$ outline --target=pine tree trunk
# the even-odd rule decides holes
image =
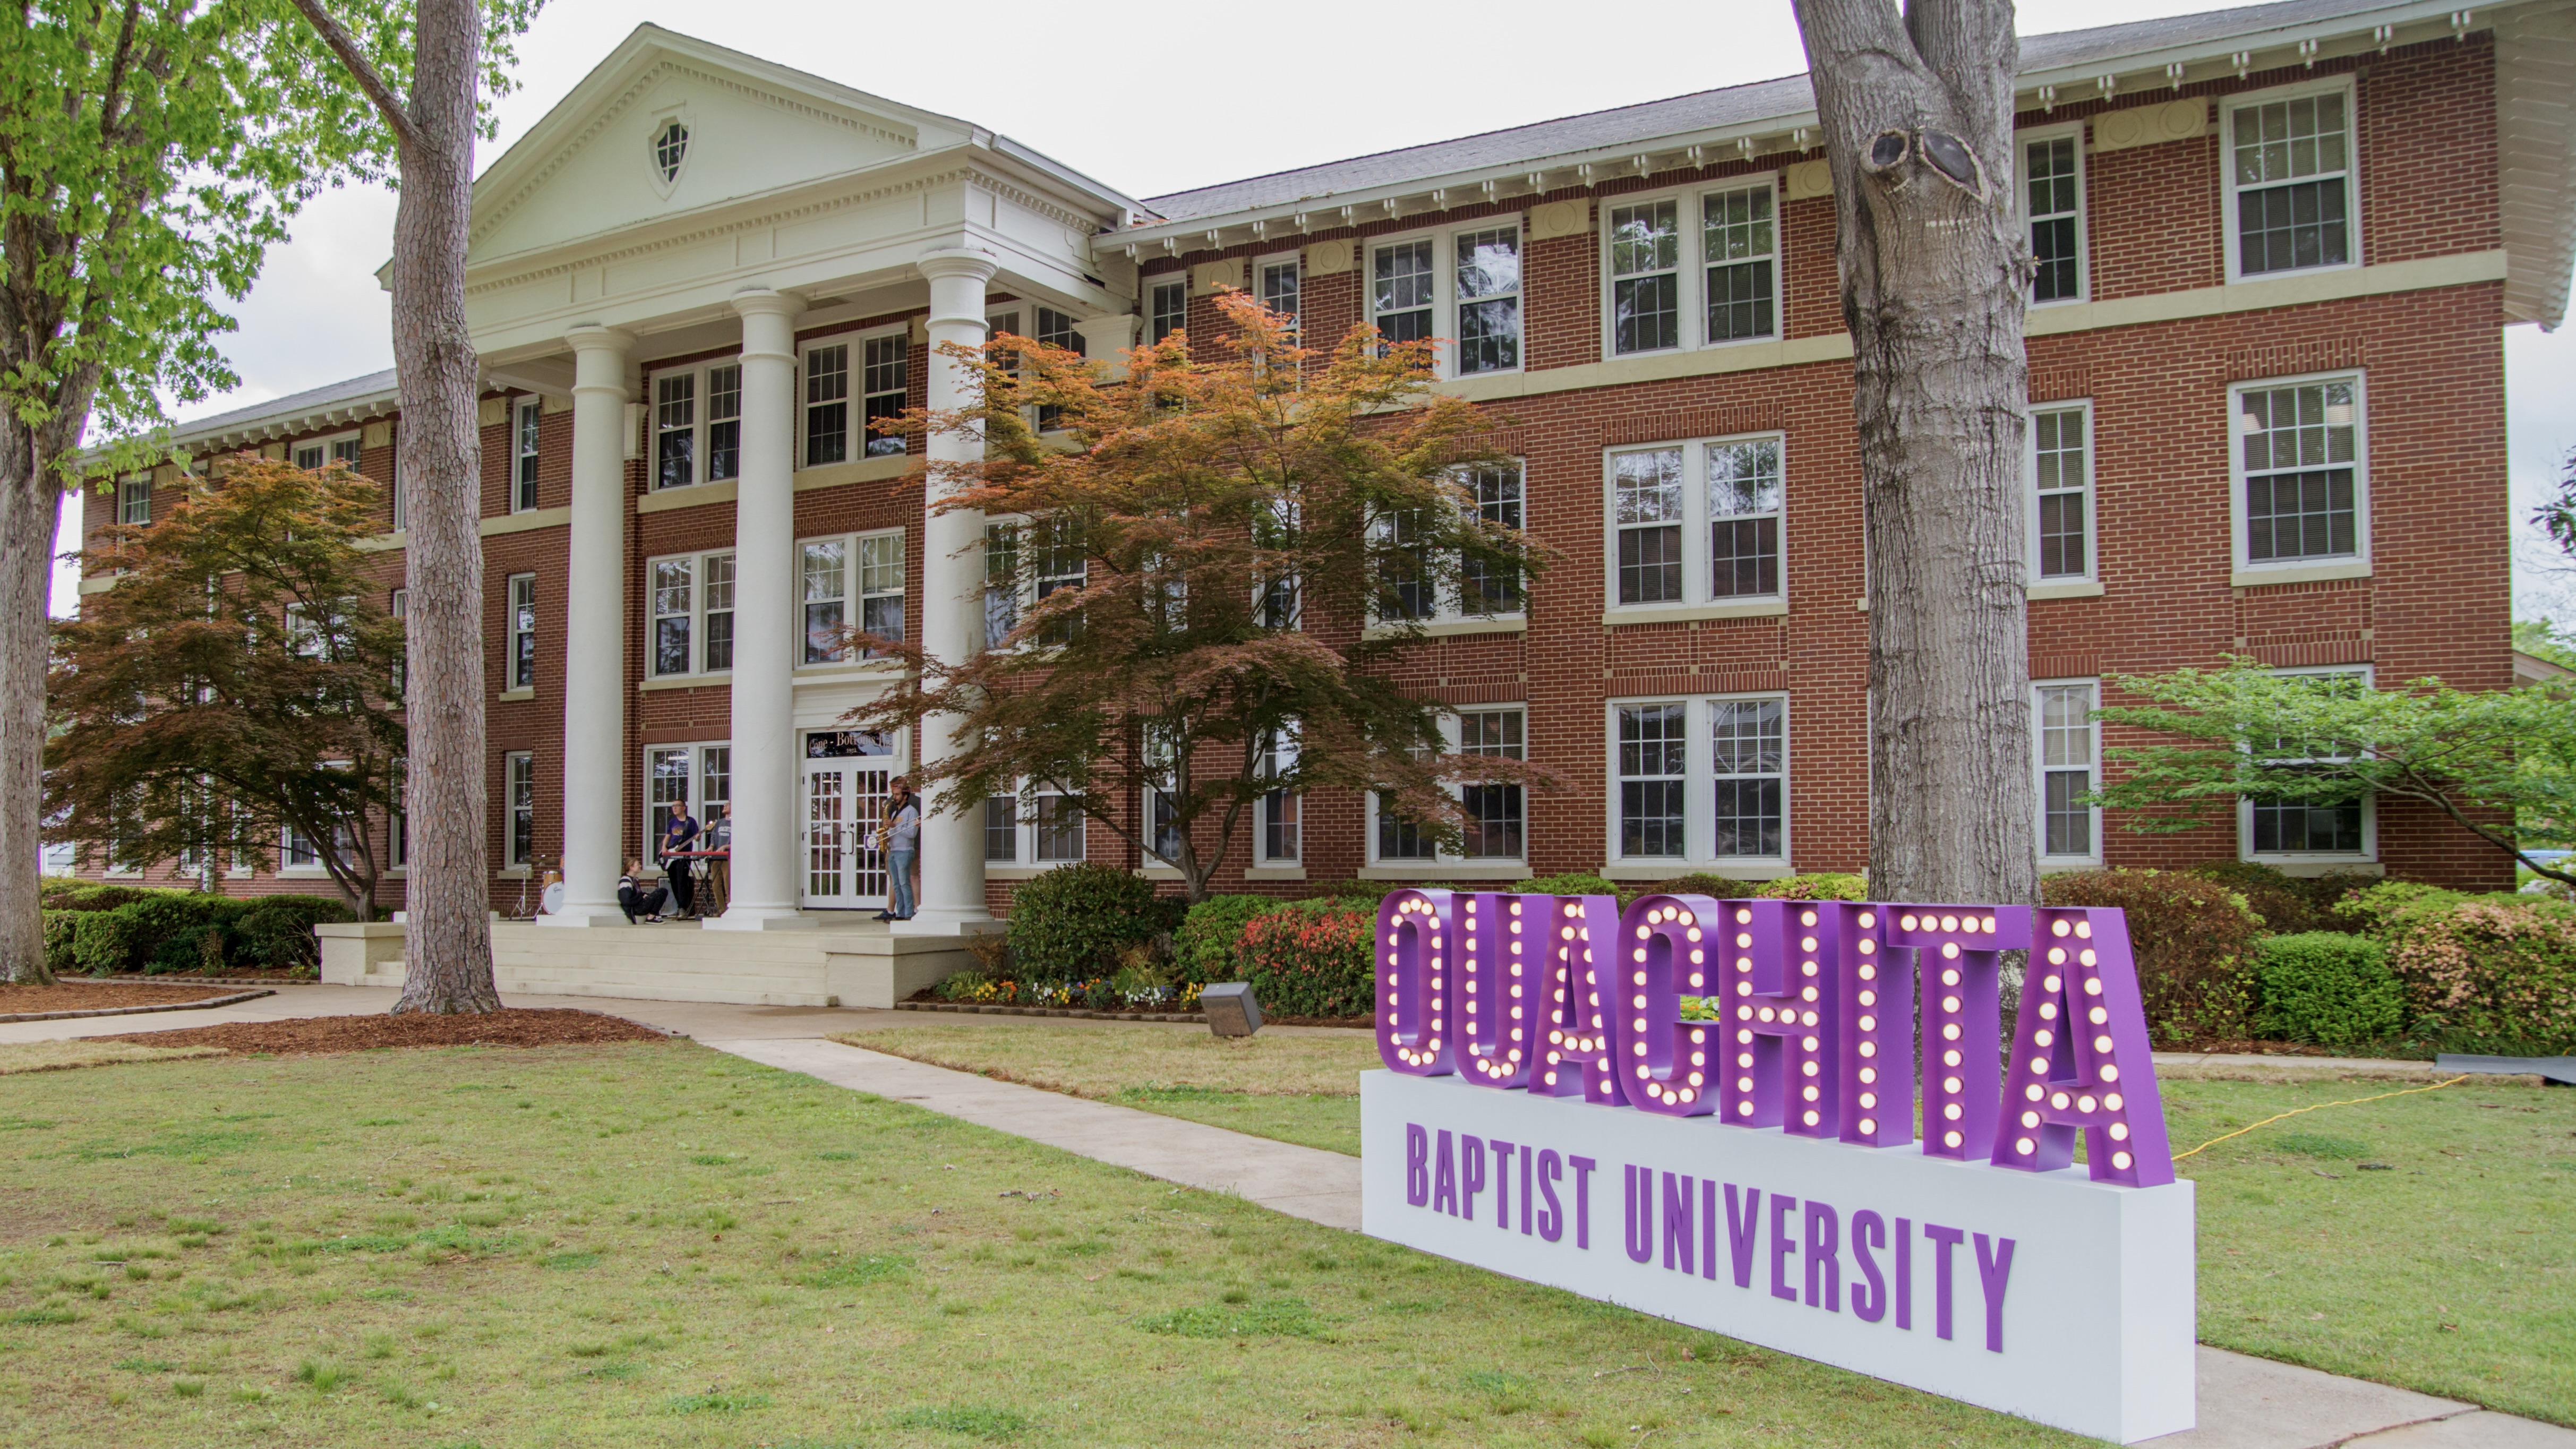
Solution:
[[[1866,510],[1871,699],[1870,878],[1875,900],[2014,903],[2036,900],[2035,805],[2026,637],[2023,448],[2027,396],[2023,325],[2029,262],[2016,222],[2013,88],[2018,59],[2012,6],[1999,0],[1914,0],[1902,17],[1884,0],[1796,0],[1835,189],[1842,298],[1854,349],[1855,403]]]
[[[486,784],[477,365],[463,304],[481,16],[471,0],[421,0],[413,88],[407,107],[418,143],[404,145],[392,272],[392,323],[402,421],[404,486],[409,493],[407,706],[409,744],[407,798],[412,844],[408,870],[405,986],[395,1012],[477,1013],[498,1010],[487,913]]]
[[[52,977],[45,963],[39,885],[42,869],[42,754],[45,735],[45,686],[49,653],[48,596],[59,509],[57,489],[46,468],[36,462],[28,428],[14,424],[5,431],[6,457],[0,459],[0,983],[51,983]]]

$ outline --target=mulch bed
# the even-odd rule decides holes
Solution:
[[[109,1009],[129,1009],[140,1006],[185,1003],[238,995],[238,991],[220,984],[139,986],[72,979],[46,985],[0,984],[0,1016]]]
[[[899,1010],[965,1014],[983,1014],[1175,1023],[1206,1023],[1204,1013],[1161,1013],[1146,1011],[1107,1011],[1065,1007],[1044,1007],[943,1001],[927,988],[895,1006]],[[1274,1015],[1264,1011],[1264,1024],[1373,1029],[1374,1017],[1314,1017]]]
[[[153,1046],[206,1045],[241,1053],[334,1054],[393,1048],[473,1045],[531,1047],[668,1040],[670,1034],[620,1018],[574,1009],[508,1009],[480,1015],[437,1015],[425,1014],[332,1016],[264,1022],[240,1022],[102,1038]]]
[[[191,972],[150,976],[131,974],[86,979],[118,983],[176,983],[193,984],[201,981],[220,984],[245,983],[267,985],[282,984],[306,984],[318,982],[318,973],[311,967],[227,967],[212,976]]]

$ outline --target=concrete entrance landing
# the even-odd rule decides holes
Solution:
[[[497,984],[502,992],[791,1007],[884,1007],[975,963],[961,937],[892,933],[884,923],[836,915],[814,930],[747,932],[701,930],[695,921],[654,925],[558,927],[527,921],[493,921],[491,928]],[[326,923],[316,927],[325,984],[400,987],[403,979],[403,925],[389,923]]]

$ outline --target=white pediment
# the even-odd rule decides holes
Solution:
[[[476,183],[469,263],[542,249],[869,167],[963,138],[964,127],[813,77],[647,26],[638,31]],[[666,133],[674,120],[686,129],[686,147],[675,174],[665,176]]]

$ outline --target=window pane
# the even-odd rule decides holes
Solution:
[[[1520,235],[1516,227],[1459,234],[1456,241],[1459,349],[1458,370],[1461,375],[1511,369],[1520,364]]]
[[[1470,614],[1491,614],[1517,611],[1522,607],[1520,571],[1503,563],[1469,557],[1461,562],[1462,608]],[[1522,473],[1517,464],[1477,469],[1466,480],[1478,521],[1499,528],[1517,531],[1522,527]]]
[[[693,607],[692,566],[690,560],[665,560],[652,565],[654,626],[653,671],[656,675],[684,674],[690,670],[690,637]]]
[[[898,456],[907,450],[903,436],[882,434],[875,425],[899,417],[904,409],[908,376],[908,338],[902,334],[868,339],[865,345],[864,392],[865,456]]]
[[[1158,344],[1170,333],[1185,330],[1188,287],[1184,280],[1153,284],[1150,291],[1151,304],[1149,342]]]
[[[707,376],[707,478],[712,481],[737,478],[740,470],[740,366],[729,365],[709,369]]]
[[[830,662],[842,657],[841,631],[845,622],[846,576],[845,545],[839,541],[809,543],[803,546],[804,663]]]
[[[2079,205],[2076,142],[2070,135],[2030,143],[2026,148],[2026,207],[2034,265],[2032,301],[2041,302],[2070,299],[2080,294],[2080,266],[2078,248]]]
[[[2347,380],[2249,391],[2240,396],[2239,422],[2246,474],[2247,558],[2254,561],[2352,556],[2357,553],[2357,514],[2354,463],[2357,451],[2357,389]]]
[[[1715,833],[1711,852],[1718,857],[1776,857],[1782,854],[1782,801],[1785,767],[1784,705],[1779,701],[1715,701],[1711,709]]]
[[[806,358],[805,465],[810,467],[843,461],[848,457],[849,395],[849,347],[844,344],[809,349]]]
[[[1679,262],[1678,202],[1670,199],[1636,206],[1613,208],[1610,214],[1613,351],[1622,354],[1678,346],[1678,278],[1674,271]]]
[[[1680,703],[1620,707],[1618,718],[1621,789],[1621,855],[1682,857],[1686,852],[1686,706]]]
[[[695,375],[684,374],[660,379],[657,384],[656,418],[657,432],[655,485],[658,489],[695,483]]]
[[[1613,284],[1614,350],[1621,354],[1670,348],[1678,345],[1678,301],[1677,278],[1671,275],[1618,281]]]
[[[1387,798],[1380,794],[1377,798],[1377,855],[1382,860],[1434,859],[1436,855],[1435,843],[1417,824],[1398,815]]]
[[[1435,283],[1432,241],[1426,238],[1377,247],[1373,253],[1372,302],[1380,332],[1390,342],[1418,341],[1432,336],[1434,328]]]
[[[998,795],[986,798],[983,811],[984,857],[988,862],[1012,862],[1016,860],[1017,842],[1016,797],[1008,795]]]
[[[1708,263],[1706,304],[1709,340],[1716,341],[1767,336],[1774,334],[1774,262],[1775,238],[1771,190],[1767,185],[1710,195],[1703,201],[1703,243]]]

